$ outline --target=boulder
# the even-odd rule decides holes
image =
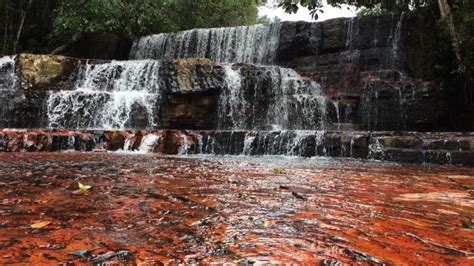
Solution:
[[[126,132],[121,132],[117,131],[115,132],[109,132],[105,133],[106,143],[107,143],[106,148],[107,150],[112,151],[116,151],[124,148],[126,136],[129,134]]]
[[[61,56],[49,55],[20,54],[18,58],[18,66],[20,74],[22,89],[29,90],[69,90],[74,88],[74,82],[78,73],[77,68],[80,62],[79,60],[74,58]]]
[[[224,72],[222,66],[215,63],[207,59],[197,58],[192,58],[188,59],[181,59],[164,62],[160,70],[160,75],[163,79],[163,84],[167,91],[173,94],[218,94],[225,85],[223,77],[224,77]]]
[[[164,128],[175,129],[195,129],[199,130],[214,129],[217,127],[217,113],[218,97],[214,95],[178,95],[174,94],[169,96],[164,106],[162,124]]]

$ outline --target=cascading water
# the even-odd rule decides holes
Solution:
[[[349,135],[347,139],[342,137],[336,132],[305,130],[284,130],[282,131],[220,131],[210,134],[207,132],[194,132],[185,136],[181,136],[179,154],[227,154],[248,156],[251,155],[270,155],[303,156],[307,157],[318,156],[346,156],[354,154],[355,142],[360,136],[354,135]]]
[[[15,72],[16,62],[16,58],[13,56],[2,56],[4,57],[0,57],[0,90],[7,90],[11,89],[15,87],[17,83],[17,77]]]
[[[328,104],[332,100],[322,95],[321,87],[316,82],[304,79],[292,69],[270,66],[255,66],[250,70],[244,67],[236,66],[225,66],[227,86],[221,93],[219,103],[219,129],[247,129],[251,130],[266,129],[325,129],[329,122],[328,113]]]
[[[92,129],[96,128],[103,129],[155,128],[160,125],[156,115],[159,111],[159,105],[161,97],[161,91],[159,79],[159,69],[160,65],[158,61],[142,60],[144,61],[117,61],[101,64],[87,64],[83,70],[74,90],[68,91],[53,92],[50,96],[48,102],[48,116],[50,127],[76,128],[81,129]]]
[[[376,76],[368,77],[361,96],[361,106],[360,110],[363,114],[367,129],[372,130],[377,130],[390,128],[398,130],[406,128],[406,121],[408,116],[406,95],[410,89],[414,87],[412,83],[406,80],[401,62],[404,55],[401,45],[402,43],[403,24],[405,16],[403,12],[401,15],[392,15],[391,22],[390,34],[386,40],[386,48],[388,56],[384,60],[382,67],[377,70],[380,74],[382,78]],[[390,87],[384,84],[388,79],[390,83]],[[398,109],[398,115],[392,110],[396,108]]]
[[[135,42],[130,53],[130,59],[161,59],[165,60],[183,58],[207,58],[217,62],[239,62],[244,63],[267,64],[273,63],[279,42],[281,25],[280,23],[271,24],[225,28],[197,29],[175,33],[165,33],[143,37]]]
[[[389,39],[391,42],[391,63],[393,68],[395,69],[399,69],[400,65],[400,46],[402,30],[402,25],[404,17],[404,13],[401,13],[401,14],[398,20],[395,25],[395,15],[392,15],[392,30],[391,35]]]
[[[371,143],[370,145],[369,143],[369,153],[368,158],[373,159],[383,160],[385,156],[385,147],[381,144],[379,140],[376,136],[372,136]]]
[[[219,128],[224,129],[222,128],[230,127],[227,129],[238,129],[245,128],[246,117],[246,113],[241,110],[245,110],[245,106],[247,103],[241,90],[243,82],[242,77],[238,69],[233,70],[232,65],[226,65],[224,69],[226,74],[225,78],[227,87],[223,92],[222,90],[219,100]]]
[[[139,152],[144,153],[148,153],[153,152],[153,151],[160,140],[161,139],[160,136],[152,134],[151,134],[144,136],[138,149]]]

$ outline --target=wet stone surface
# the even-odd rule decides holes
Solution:
[[[264,262],[322,265],[354,264],[367,265],[391,264],[402,265],[474,265],[474,234],[472,220],[474,216],[474,172],[472,168],[416,166],[317,158],[311,159],[272,157],[255,158],[243,157],[168,157],[152,155],[105,153],[1,153],[0,158],[0,264],[51,264],[66,263],[83,264],[117,262],[117,264],[138,263],[145,265],[185,263]],[[79,183],[93,188],[80,188]]]

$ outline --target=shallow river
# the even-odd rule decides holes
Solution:
[[[166,157],[154,155],[107,153],[0,153],[0,264],[54,264],[70,262],[77,264],[111,260],[148,265],[164,263],[286,263],[316,265],[358,264],[363,265],[393,264],[398,265],[474,265],[474,259],[474,182],[474,168],[466,168],[404,165],[316,158],[310,159],[279,157]],[[79,189],[78,182],[93,187]]]

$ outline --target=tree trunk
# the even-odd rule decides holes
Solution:
[[[462,64],[462,60],[460,42],[460,38],[455,26],[454,19],[451,8],[448,2],[448,0],[438,0],[438,4],[441,15],[442,18],[445,19],[448,25],[449,31],[451,36],[453,40],[453,49],[455,53],[458,64],[460,65]]]
[[[29,0],[26,8],[24,12],[21,13],[22,16],[21,19],[20,25],[18,29],[16,38],[13,49],[13,53],[16,54],[17,52],[17,46],[19,42],[23,30],[24,22],[25,20],[29,9],[31,5],[33,0]]]

